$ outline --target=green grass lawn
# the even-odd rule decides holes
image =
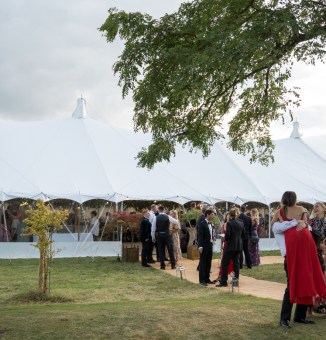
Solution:
[[[55,259],[52,264],[51,279],[51,295],[66,297],[71,302],[57,303],[29,303],[23,302],[21,295],[36,288],[37,282],[38,260],[0,260],[0,339],[161,339],[280,339],[323,339],[326,326],[326,317],[315,315],[316,325],[297,325],[291,330],[280,329],[278,322],[281,303],[270,299],[264,299],[233,293],[224,293],[216,289],[209,289],[172,276],[152,268],[142,268],[140,264],[122,263],[112,258],[96,258],[94,262],[88,258],[80,259]]]
[[[282,283],[286,284],[286,278],[285,273],[283,268],[283,264],[266,264],[268,265],[253,266],[253,268],[249,269],[245,266],[240,270],[241,274],[247,276],[252,277],[259,280],[265,280],[269,281]]]

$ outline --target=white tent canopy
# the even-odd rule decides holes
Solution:
[[[68,199],[81,203],[93,199],[102,199],[118,203],[127,200],[168,200],[183,204],[190,201],[202,201],[213,204],[219,201],[227,201],[239,204],[251,201],[260,202],[267,205],[280,199],[284,191],[291,190],[296,192],[299,200],[311,203],[318,201],[326,201],[326,140],[325,136],[302,139],[296,122],[291,137],[275,142],[275,162],[267,167],[256,164],[250,164],[247,158],[235,154],[217,143],[213,146],[211,154],[205,159],[198,153],[191,153],[178,146],[177,155],[170,163],[157,164],[153,170],[138,168],[135,157],[140,149],[150,144],[150,135],[110,127],[106,124],[87,118],[85,99],[79,99],[75,110],[71,118],[57,121],[29,122],[0,122],[0,141],[2,148],[0,155],[0,201],[4,202],[13,198],[50,199]],[[59,238],[55,245],[62,249],[60,256],[65,257],[92,256],[115,256],[121,254],[122,242],[94,242],[87,234],[87,242],[64,242]],[[1,242],[0,247],[0,258],[18,258],[39,257],[31,243]],[[275,240],[269,238],[261,240],[260,249],[276,249]],[[68,235],[71,239],[75,235]]]
[[[136,155],[139,150],[150,143],[150,136],[121,129],[113,128],[103,123],[87,118],[85,99],[79,99],[72,117],[64,120],[35,122],[0,122],[0,141],[3,146],[0,156],[0,201],[21,197],[37,199],[67,198],[82,203],[91,199],[103,199],[116,202],[133,199],[140,200],[169,200],[182,204],[192,200],[209,202],[228,201],[238,203],[255,201],[267,204],[280,200],[282,193],[287,190],[297,191],[299,200],[312,203],[318,200],[326,201],[326,155],[316,151],[316,144],[325,152],[325,137],[319,138],[320,142],[300,138],[297,124],[290,138],[276,141],[275,156],[275,163],[267,167],[256,164],[250,164],[246,158],[235,154],[216,143],[212,149],[211,155],[204,160],[200,154],[191,153],[180,147],[177,151],[177,156],[169,163],[158,164],[150,171],[137,167]]]

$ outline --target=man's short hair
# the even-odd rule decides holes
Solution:
[[[163,205],[159,205],[158,207],[158,211],[163,212],[164,212],[164,206]]]
[[[142,212],[143,216],[144,215],[150,211],[147,209],[143,209]]]
[[[243,204],[240,208],[241,213],[244,213],[246,210],[246,206],[244,205]]]
[[[158,206],[156,204],[152,204],[151,207],[152,210],[154,208]]]
[[[207,216],[212,214],[213,212],[214,214],[214,211],[210,209],[207,209],[205,212],[205,217],[207,217]]]
[[[91,215],[96,216],[97,216],[97,212],[93,210],[92,212],[91,210]]]

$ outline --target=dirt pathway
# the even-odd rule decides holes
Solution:
[[[255,279],[247,276],[240,275],[239,282],[239,293],[251,295],[264,298],[271,298],[277,300],[282,300],[284,292],[286,285],[279,283]],[[184,258],[180,263],[185,269],[185,273],[184,278],[194,283],[198,283],[198,272],[197,270],[198,260],[190,260]],[[283,263],[283,258],[280,256],[268,256],[264,257],[261,257],[261,264]],[[220,260],[212,260],[212,270],[211,279],[215,279],[219,270]],[[165,273],[175,276],[178,274],[176,270],[172,270],[168,264],[166,267]],[[216,288],[215,285],[208,285],[208,288],[214,289],[218,289],[223,291],[227,291],[230,289],[226,287],[220,288]],[[150,265],[154,268],[160,270],[160,264],[158,263]],[[251,269],[255,271],[255,268]]]

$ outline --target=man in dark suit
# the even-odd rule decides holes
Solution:
[[[142,243],[141,262],[143,267],[150,267],[149,263],[151,262],[151,245],[152,241],[151,234],[151,224],[149,220],[150,214],[149,210],[144,210],[143,213],[143,218],[141,222],[140,229],[140,240]]]
[[[241,213],[238,217],[238,220],[239,219],[243,222],[245,230],[245,235],[243,241],[243,251],[240,255],[240,269],[242,268],[243,264],[243,254],[244,252],[247,267],[250,269],[252,268],[252,264],[250,254],[249,255],[248,242],[250,241],[252,232],[252,221],[250,216],[245,215],[245,212],[246,208],[243,204],[240,208]]]
[[[157,241],[159,249],[160,259],[160,268],[165,271],[165,248],[167,247],[170,259],[171,269],[176,269],[175,264],[176,264],[174,256],[172,240],[171,235],[169,230],[170,222],[179,225],[179,221],[175,219],[171,216],[166,214],[164,211],[164,207],[160,205],[158,208],[159,215],[154,219],[152,227],[152,237],[153,243],[155,240],[155,234],[157,234]]]
[[[226,226],[226,231],[225,235],[226,247],[222,260],[222,273],[220,283],[215,286],[220,287],[227,286],[228,272],[228,267],[231,260],[233,260],[234,272],[236,280],[239,278],[239,258],[243,248],[244,226],[243,222],[237,218],[238,209],[231,209],[229,213],[230,219]]]
[[[212,222],[214,218],[215,212],[209,209],[205,211],[205,219],[200,222],[198,226],[198,248],[200,256],[199,267],[199,283],[204,286],[208,284],[215,283],[210,280],[210,274],[211,266],[214,235],[214,228]]]
[[[196,242],[198,246],[199,225],[200,223],[205,220],[205,212],[207,209],[207,208],[203,206],[201,209],[202,213],[198,218],[196,226]],[[198,272],[199,270],[199,265],[198,263],[197,270]]]

